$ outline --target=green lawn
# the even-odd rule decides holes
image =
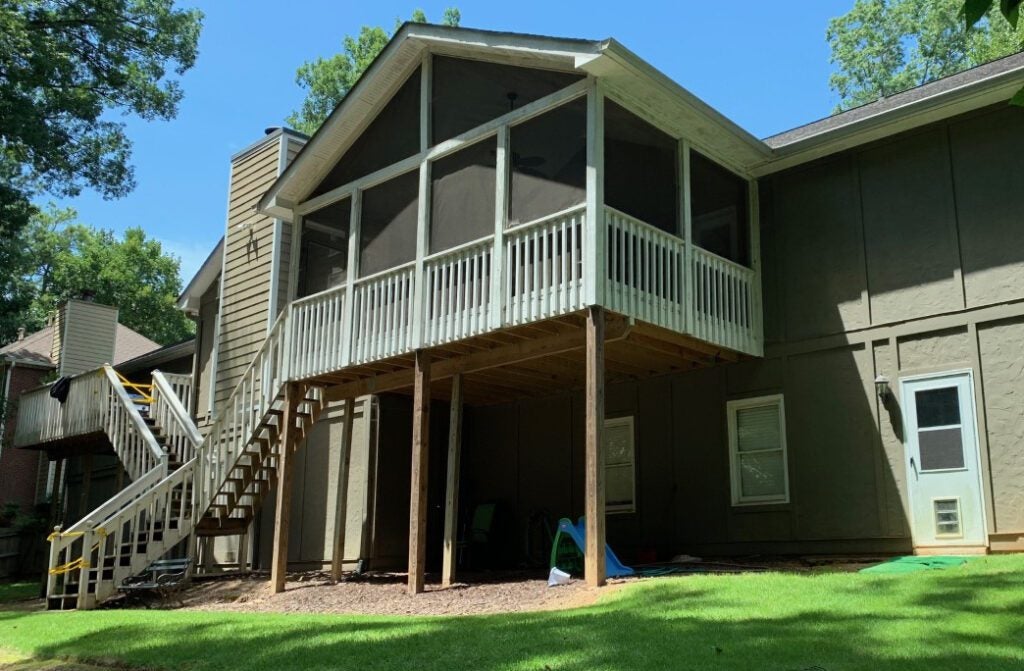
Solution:
[[[0,582],[0,603],[20,601],[34,598],[38,596],[40,591],[40,582]]]
[[[411,669],[477,670],[734,669],[794,671],[808,669],[932,670],[937,669],[1012,669],[1024,667],[1024,555],[981,558],[962,567],[898,576],[826,573],[679,577],[642,581],[588,608],[556,612],[457,618],[423,618],[224,614],[177,611],[113,611],[57,613],[0,612],[0,647],[37,659],[61,657],[87,661],[107,660],[150,668],[208,670],[357,669],[361,671]]]

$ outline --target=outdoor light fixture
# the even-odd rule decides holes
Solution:
[[[876,393],[881,400],[884,401],[891,395],[891,391],[888,378],[883,375],[878,375],[874,381]]]

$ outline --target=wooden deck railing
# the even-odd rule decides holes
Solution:
[[[153,385],[152,391],[153,401],[150,407],[150,415],[164,434],[167,441],[166,446],[178,462],[185,462],[195,456],[195,450],[202,441],[202,437],[192,421],[184,403],[189,396],[190,384],[190,376],[175,375],[154,371],[152,375]]]

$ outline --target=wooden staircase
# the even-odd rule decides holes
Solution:
[[[115,593],[124,580],[143,572],[151,563],[170,553],[187,556],[195,545],[189,537],[243,534],[250,526],[265,496],[276,488],[282,451],[298,449],[328,403],[323,388],[288,381],[288,310],[281,315],[203,439],[180,404],[172,397],[169,386],[154,385],[154,398],[159,400],[161,391],[166,402],[144,419],[126,393],[119,396],[119,408],[131,421],[118,424],[134,427],[149,447],[163,455],[158,466],[145,472],[120,492],[66,531],[57,528],[49,539],[51,543],[47,592],[49,609],[90,609]],[[107,431],[116,452],[124,435],[117,431]],[[285,427],[288,416],[294,417],[294,426]],[[293,407],[288,411],[285,406],[290,397]]]

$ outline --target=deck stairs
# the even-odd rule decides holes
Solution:
[[[296,449],[327,406],[322,388],[293,383],[292,408],[287,408],[285,341],[287,310],[275,325],[203,438],[169,387],[154,376],[153,397],[148,413],[140,412],[138,399],[122,394],[117,411],[127,417],[107,434],[122,462],[128,457],[125,445],[143,442],[155,456],[158,451],[164,456],[144,469],[127,469],[133,482],[69,529],[55,529],[51,537],[47,598],[48,609],[90,609],[112,596],[125,579],[143,572],[150,563],[169,554],[191,554],[195,537],[245,533],[264,499],[276,486],[279,459],[283,449]],[[285,417],[295,417],[291,432],[286,430]]]

